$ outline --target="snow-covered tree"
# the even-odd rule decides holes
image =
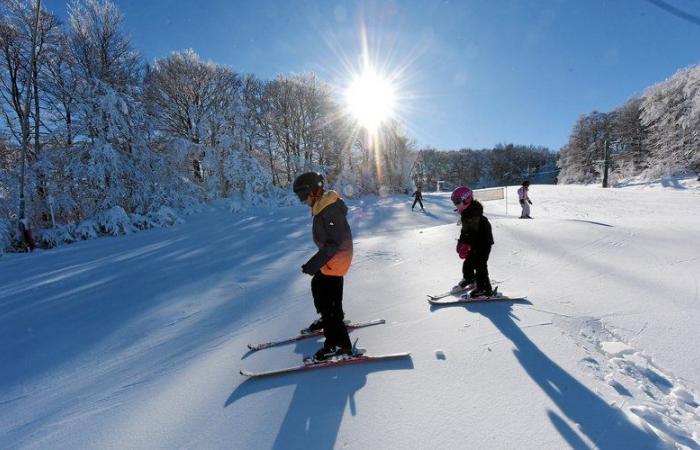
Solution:
[[[212,130],[212,122],[220,122],[234,98],[238,83],[236,75],[229,69],[201,61],[198,55],[191,50],[176,52],[163,59],[157,59],[149,68],[144,83],[144,92],[148,113],[153,118],[156,129],[161,135],[186,139],[196,144],[215,141],[217,131],[222,124],[217,123]]]
[[[601,172],[606,143],[611,141],[611,115],[595,111],[579,118],[566,146],[560,150],[558,164],[561,169],[559,180],[563,183],[592,183],[598,180]]]
[[[655,175],[663,175],[684,169],[700,171],[700,64],[680,71],[668,80],[649,88],[644,94],[641,106],[641,122],[648,129],[644,144],[649,153],[648,165]]]
[[[414,180],[417,185],[421,185],[427,189],[435,189],[437,181],[445,181],[449,187],[465,185],[475,188],[481,188],[507,184],[519,184],[524,178],[530,178],[539,174],[542,180],[550,180],[555,177],[551,172],[557,156],[544,147],[528,146],[512,144],[498,144],[495,148],[478,150],[468,149],[462,149],[455,151],[440,151],[433,149],[425,149],[420,151],[414,170]]]
[[[138,53],[133,49],[129,40],[121,30],[122,14],[110,1],[83,0],[72,2],[69,13],[69,21],[70,27],[68,37],[72,56],[79,79],[78,87],[77,109],[82,118],[82,126],[81,133],[102,148],[105,142],[121,151],[128,152],[136,140],[142,139],[140,126],[143,120],[143,111],[141,101],[140,77],[142,73],[142,64]]]
[[[176,52],[163,59],[156,60],[148,70],[144,83],[144,90],[147,112],[153,123],[159,140],[167,142],[176,139],[183,139],[192,143],[191,149],[198,149],[186,153],[187,161],[190,171],[185,174],[194,180],[204,181],[210,176],[203,171],[202,161],[207,158],[212,169],[211,161],[219,161],[214,167],[217,171],[211,175],[221,177],[224,155],[207,154],[217,148],[222,149],[218,144],[223,137],[233,135],[240,84],[239,77],[228,68],[201,61],[198,55],[191,50]],[[222,186],[224,196],[227,189]]]
[[[611,136],[612,144],[610,148],[611,156],[612,172],[621,179],[632,177],[647,168],[648,149],[644,146],[645,134],[645,128],[640,120],[642,99],[638,97],[634,97],[612,112],[612,127]]]
[[[75,129],[81,129],[75,125],[76,117],[76,106],[78,95],[78,86],[80,81],[76,69],[76,64],[70,50],[68,39],[65,33],[57,33],[56,41],[49,49],[49,54],[46,65],[46,70],[41,75],[41,83],[44,89],[47,113],[53,126],[50,132],[50,143],[59,147],[72,145],[75,138]]]
[[[641,174],[652,178],[680,171],[691,171],[700,172],[700,64],[682,70],[667,80],[650,87],[639,97],[632,98],[609,114],[595,112],[581,117],[574,127],[568,144],[560,151],[559,166],[562,170],[560,178],[561,182],[594,182],[599,178],[600,164],[595,161],[600,160],[606,141],[610,147],[610,165],[612,173],[618,178],[627,178]]]

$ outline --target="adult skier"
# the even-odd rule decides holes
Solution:
[[[309,330],[323,329],[325,340],[323,347],[314,354],[312,363],[343,355],[354,355],[347,329],[343,321],[344,315],[342,304],[344,276],[350,267],[353,251],[351,230],[346,218],[348,209],[338,193],[332,190],[324,191],[324,178],[320,173],[308,172],[298,176],[293,183],[293,190],[301,202],[309,206],[313,217],[312,237],[319,250],[302,266],[302,272],[312,276],[311,289],[315,307],[321,317],[312,323]]]
[[[412,205],[412,210],[414,210],[416,203],[419,203],[422,212],[423,210],[424,212],[424,208],[422,200],[423,199],[421,189],[420,187],[417,187],[416,191],[412,194],[413,198],[414,196],[415,198]]]
[[[487,264],[491,249],[494,242],[490,223],[483,213],[483,207],[480,202],[474,199],[472,190],[464,185],[455,189],[450,197],[460,216],[461,230],[456,249],[460,258],[464,259],[462,270],[463,278],[458,284],[460,288],[464,289],[471,285],[476,287],[469,293],[471,297],[491,296],[493,292],[490,282]]]
[[[520,204],[522,209],[520,219],[531,219],[530,214],[530,206],[532,203],[528,196],[529,186],[529,181],[525,180],[522,185],[517,191],[519,199]]]

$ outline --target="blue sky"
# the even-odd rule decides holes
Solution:
[[[124,25],[135,46],[148,61],[190,47],[205,59],[229,66],[236,71],[271,78],[280,73],[313,71],[340,88],[349,82],[348,66],[360,67],[363,23],[372,59],[389,72],[404,68],[397,94],[402,97],[398,113],[408,131],[419,145],[446,149],[491,147],[500,142],[540,145],[556,150],[565,144],[577,116],[595,110],[608,111],[684,67],[700,62],[700,0],[509,0],[421,1],[273,0],[242,1],[220,0],[179,1],[171,0],[121,0],[115,2],[125,15]],[[46,7],[65,16],[66,1],[45,0]],[[685,20],[673,8],[686,14]]]

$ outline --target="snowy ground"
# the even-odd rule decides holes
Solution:
[[[424,294],[444,291],[460,278],[460,263],[453,249],[459,228],[446,195],[426,195],[427,213],[411,212],[408,196],[351,202],[351,222],[355,235],[355,260],[345,284],[345,310],[350,319],[386,318],[388,324],[357,330],[351,335],[371,353],[410,351],[413,358],[253,380],[239,376],[238,369],[270,369],[294,364],[319,346],[317,339],[249,354],[245,344],[291,335],[314,318],[308,279],[298,268],[313,251],[308,208],[301,206],[237,216],[214,207],[176,227],[81,243],[31,255],[3,255],[0,261],[0,448],[527,448],[700,448],[700,348],[696,342],[700,311],[700,188],[696,181],[686,180],[606,190],[579,186],[532,186],[534,221],[519,220],[514,187],[509,188],[509,216],[501,200],[485,204],[496,239],[490,262],[491,275],[505,293],[527,295],[528,302],[429,307]]]

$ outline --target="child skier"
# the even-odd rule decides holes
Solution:
[[[309,328],[315,330],[323,328],[325,339],[323,347],[317,351],[311,360],[313,362],[326,360],[338,356],[353,355],[353,350],[345,324],[342,304],[344,276],[351,264],[353,250],[351,230],[346,218],[348,209],[338,193],[332,190],[324,191],[324,180],[321,174],[314,172],[308,172],[298,176],[293,183],[293,190],[300,200],[311,208],[313,218],[312,229],[313,239],[319,250],[302,266],[302,272],[312,276],[311,287],[315,307],[321,318],[313,323]]]
[[[520,218],[523,219],[527,218],[531,220],[530,214],[530,210],[529,206],[533,204],[532,203],[528,196],[529,186],[529,181],[525,180],[522,185],[518,190],[519,202],[521,206],[522,210]]]
[[[454,190],[451,196],[452,201],[460,215],[461,231],[457,246],[457,252],[464,261],[462,269],[463,277],[458,286],[463,289],[471,285],[476,285],[470,293],[470,297],[491,296],[493,292],[490,282],[487,264],[491,249],[494,243],[491,226],[487,218],[483,214],[483,207],[479,201],[473,199],[473,192],[468,187],[462,186]]]

